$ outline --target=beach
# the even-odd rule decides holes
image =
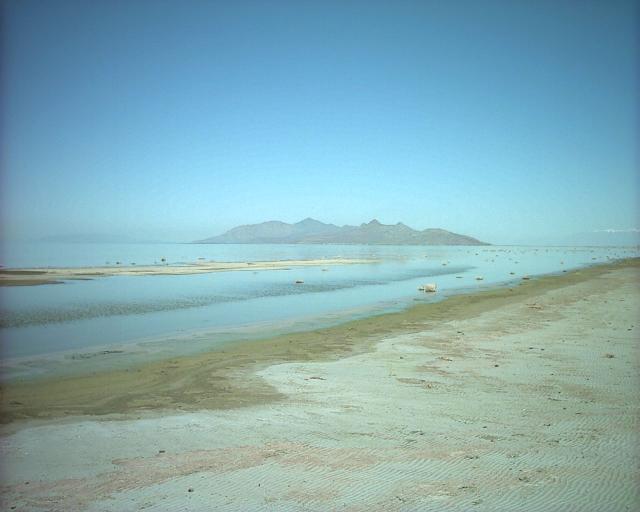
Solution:
[[[475,510],[634,510],[638,505],[640,354],[639,350],[640,268],[637,258],[454,297],[432,304],[421,304],[404,311],[361,319],[329,328],[230,345],[217,351],[147,364],[128,369],[54,379],[19,380],[3,385],[2,474],[3,509],[36,510]]]

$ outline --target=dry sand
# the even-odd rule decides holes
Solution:
[[[0,447],[3,464],[3,509],[67,511],[180,510],[364,510],[608,511],[637,510],[639,505],[640,283],[638,260],[525,282],[517,287],[466,296],[319,331],[242,344],[226,351],[148,365],[125,372],[16,384],[2,389],[6,423]]]
[[[230,262],[200,261],[187,264],[173,265],[145,265],[90,267],[34,268],[10,268],[0,269],[0,286],[23,286],[47,284],[59,284],[65,280],[76,279],[84,280],[102,277],[122,275],[129,276],[158,275],[181,275],[233,271],[287,270],[293,267],[340,265],[351,264],[361,264],[374,263],[378,261],[374,259],[327,258],[326,259],[292,260],[245,262]]]

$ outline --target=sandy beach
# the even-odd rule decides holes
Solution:
[[[48,380],[17,381],[2,387],[2,509],[42,511],[203,510],[349,510],[619,511],[636,509],[640,503],[639,474],[640,452],[639,409],[640,381],[640,264],[636,259],[523,282],[519,285],[449,298],[439,303],[419,305],[409,310],[355,321],[326,329],[237,344],[216,352],[158,362],[125,370]]]
[[[288,270],[295,267],[324,266],[375,263],[377,260],[367,259],[345,258],[328,258],[322,259],[267,261],[245,262],[229,262],[201,261],[184,264],[140,265],[120,266],[44,268],[6,268],[0,269],[0,286],[29,286],[47,284],[59,284],[67,280],[79,279],[84,280],[112,276],[184,275],[234,271]]]

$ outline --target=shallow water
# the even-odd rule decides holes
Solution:
[[[51,369],[50,361],[94,361],[96,353],[104,355],[100,364],[133,361],[154,354],[186,354],[208,349],[217,344],[237,339],[319,327],[358,317],[404,308],[418,301],[438,300],[451,294],[518,281],[525,275],[532,276],[553,273],[639,254],[637,248],[483,247],[433,247],[313,245],[57,244],[23,244],[3,248],[3,266],[19,267],[103,265],[107,262],[147,264],[165,258],[169,264],[195,261],[199,258],[221,261],[257,261],[343,257],[375,258],[380,261],[372,264],[297,268],[288,270],[242,271],[192,275],[115,276],[86,281],[69,281],[61,285],[0,288],[0,329],[5,377]],[[416,289],[426,282],[438,283],[438,294],[426,294]]]

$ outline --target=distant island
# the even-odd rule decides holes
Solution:
[[[263,243],[280,244],[352,244],[390,245],[491,245],[471,237],[433,228],[420,231],[411,228],[402,223],[391,225],[382,224],[375,219],[357,226],[338,226],[321,222],[311,218],[292,224],[279,221],[270,221],[257,224],[238,226],[221,235],[193,242],[204,244],[259,244]]]

